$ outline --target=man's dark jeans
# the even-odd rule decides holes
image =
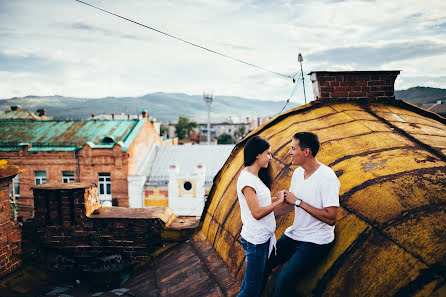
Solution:
[[[246,256],[246,260],[245,275],[239,292],[238,297],[246,296],[247,297],[255,297],[260,296],[261,292],[265,266],[268,254],[269,246],[269,240],[265,243],[256,245],[251,243],[247,241],[241,237],[241,243],[243,248]]]
[[[277,242],[277,255],[273,252],[267,262],[265,272],[264,287],[266,284],[268,276],[274,268],[288,261],[278,276],[276,282],[274,296],[278,297],[291,296],[295,296],[295,290],[298,280],[314,265],[320,262],[320,259],[328,253],[331,244],[319,245],[314,243],[308,242],[297,241],[290,238],[283,234]]]

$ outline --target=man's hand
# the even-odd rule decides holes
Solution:
[[[287,191],[284,191],[285,201],[287,203],[292,204],[294,205],[298,198],[291,192]]]

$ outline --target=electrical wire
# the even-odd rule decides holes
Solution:
[[[219,55],[232,60],[263,70],[280,76],[294,79],[292,78],[296,75],[292,76],[273,71],[257,65],[238,59],[208,48],[186,40],[176,36],[169,34],[157,29],[143,24],[122,16],[106,10],[88,3],[80,0],[73,0],[75,1],[91,7],[117,17],[138,25],[154,31],[156,32],[177,40],[190,45],[212,53]]]
[[[298,83],[303,77],[301,74],[299,78],[296,82],[295,80],[295,85],[291,94],[288,99],[287,99],[285,104],[282,109],[277,115],[281,114],[286,107],[290,101],[296,90],[300,84]],[[298,71],[293,77],[293,81],[294,80],[294,76],[297,75]]]

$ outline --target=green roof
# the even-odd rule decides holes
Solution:
[[[146,118],[138,120],[99,120],[77,121],[4,121],[0,122],[0,151],[15,151],[19,150],[20,146],[31,144],[29,151],[72,151],[80,149],[83,145],[87,144],[92,148],[113,148],[116,142],[121,145],[123,151],[127,151],[136,136],[146,120]]]

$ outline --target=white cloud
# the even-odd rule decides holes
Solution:
[[[292,74],[301,69],[296,58],[300,51],[304,57],[304,73],[319,70],[357,70],[402,69],[397,88],[426,84],[444,88],[445,55],[441,54],[446,38],[445,18],[446,4],[441,1],[290,1],[230,1],[188,0],[182,1],[88,0],[93,4],[194,43],[279,73]],[[294,86],[290,80],[231,60],[188,45],[153,31],[128,22],[74,1],[47,0],[43,1],[24,0],[20,1],[0,1],[0,98],[19,96],[56,94],[81,97],[136,96],[158,91],[197,94],[210,89],[216,94],[285,101],[289,96]],[[303,102],[303,87],[299,86],[292,101]],[[306,77],[307,97],[312,98],[310,80]]]

